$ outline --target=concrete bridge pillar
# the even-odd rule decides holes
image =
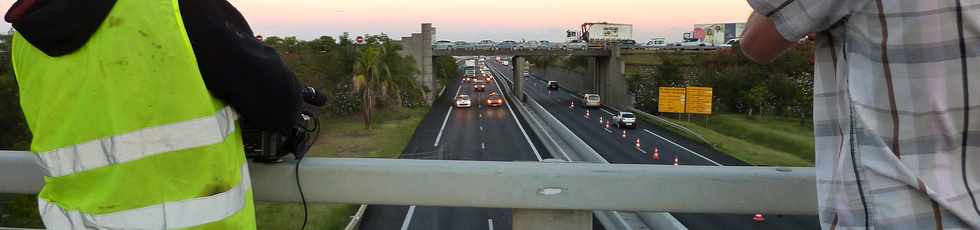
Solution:
[[[514,56],[511,61],[511,65],[513,70],[512,80],[514,81],[513,90],[512,89],[513,94],[517,100],[521,100],[524,96],[524,77],[523,73],[527,68],[526,63],[524,57]]]
[[[596,57],[595,62],[595,77],[596,81],[595,86],[596,91],[601,95],[603,104],[619,109],[629,109],[633,107],[633,100],[632,96],[629,92],[626,82],[625,75],[625,64],[621,57],[620,49],[612,47],[610,56],[604,56]]]

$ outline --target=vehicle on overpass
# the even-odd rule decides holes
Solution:
[[[480,82],[474,83],[473,87],[474,91],[479,92],[484,92],[486,88],[486,84],[481,82],[483,81],[481,80],[478,81]]]
[[[509,66],[509,61],[503,60],[505,61],[501,61],[501,64],[505,66]]]
[[[483,40],[476,44],[475,45],[475,49],[484,50],[491,50],[495,49],[495,42],[491,40]]]
[[[586,43],[580,40],[573,40],[562,44],[562,49],[569,50],[583,50],[587,48],[588,46]]]
[[[624,129],[631,129],[636,127],[636,118],[634,114],[630,112],[617,112],[619,113],[614,116],[613,115],[612,122],[618,127]]]
[[[598,49],[606,48],[608,43],[613,42],[619,42],[632,39],[632,25],[628,24],[624,24],[602,22],[598,23],[583,23],[581,26],[581,30],[579,34],[579,40],[587,42],[589,48],[600,48]]]
[[[644,48],[651,49],[656,49],[663,48],[667,46],[666,39],[662,37],[658,37],[652,39],[646,43],[642,45]]]
[[[502,50],[513,50],[518,48],[518,44],[517,42],[508,40],[509,41],[504,41],[495,45],[495,49]]]
[[[459,108],[467,108],[471,107],[471,100],[469,96],[470,95],[460,95],[456,97],[455,104],[456,107]]]
[[[547,84],[547,88],[550,90],[556,90],[560,87],[559,86],[557,81],[548,81]]]
[[[585,104],[586,107],[600,107],[601,105],[601,99],[599,95],[597,94],[584,94]]]
[[[450,48],[451,49],[455,49],[464,50],[473,49],[474,47],[474,45],[468,42],[462,41],[455,41]]]
[[[441,40],[440,41],[436,41],[432,46],[433,49],[436,50],[449,50],[453,49],[453,44],[451,41]]]
[[[620,41],[619,46],[622,49],[637,49],[642,47],[638,45],[636,41],[631,39],[626,39],[628,40],[624,40]]]
[[[502,97],[497,94],[496,92],[492,92],[486,101],[487,105],[491,107],[497,107],[502,106],[504,102]]]
[[[540,48],[540,43],[539,41],[535,41],[531,40],[533,41],[526,41],[522,43],[518,44],[518,49],[531,50]]]
[[[552,49],[556,48],[554,44],[549,41],[545,40],[541,40],[540,42],[539,40],[539,49],[549,50]]]

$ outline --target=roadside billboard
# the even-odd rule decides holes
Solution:
[[[713,89],[709,87],[686,87],[686,112],[693,114],[704,114],[708,115],[712,114]]]
[[[659,90],[658,111],[662,113],[685,113],[685,105],[686,89],[677,87],[660,87]]]
[[[714,45],[721,45],[732,39],[741,38],[745,23],[713,23],[711,24],[695,24],[693,30],[694,32],[702,31],[703,37],[698,38],[706,43],[710,43]]]

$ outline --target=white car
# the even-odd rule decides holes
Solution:
[[[600,97],[598,94],[584,94],[585,104],[586,107],[599,107],[601,106],[601,102]]]
[[[654,38],[650,41],[649,41],[643,45],[644,48],[653,49],[659,48],[663,48],[667,46],[667,44],[665,38]]]
[[[470,43],[463,41],[455,41],[450,47],[450,49],[461,49],[459,50],[473,49],[474,47],[474,45]]]
[[[471,107],[471,100],[469,96],[467,95],[460,95],[456,97],[456,99],[455,104],[457,108],[466,108]]]
[[[586,43],[579,40],[573,40],[562,45],[562,48],[568,50],[583,50],[587,48],[587,44]]]
[[[436,41],[432,46],[433,49],[436,50],[448,50],[452,49],[453,45],[453,43],[449,41],[441,40],[440,41]]]
[[[542,49],[549,50],[553,48],[554,48],[554,44],[546,40],[542,40],[538,42],[540,43],[539,49]]]
[[[495,43],[491,40],[483,40],[481,41],[475,45],[475,49],[486,50],[493,50],[495,46]]]
[[[536,49],[540,48],[540,42],[536,41],[526,41],[522,43],[521,42],[518,46],[518,49]]]
[[[629,128],[635,128],[636,126],[636,118],[634,114],[630,112],[620,112],[612,118],[612,121],[617,127],[626,129]]]

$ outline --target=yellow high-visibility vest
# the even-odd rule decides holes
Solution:
[[[180,14],[177,0],[118,0],[107,17],[84,46],[72,53],[57,57],[48,56],[32,45],[19,34],[15,34],[12,50],[14,68],[20,89],[21,104],[33,137],[31,149],[47,172],[44,188],[39,194],[39,208],[46,227],[53,229],[160,229],[183,228],[220,229],[255,229],[255,223],[250,180],[235,112],[209,94],[202,78]]]

